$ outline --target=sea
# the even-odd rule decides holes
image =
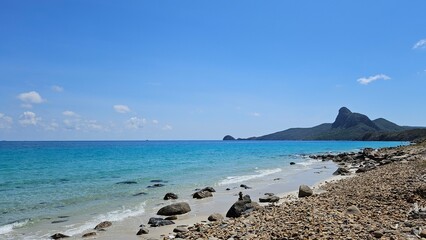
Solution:
[[[375,148],[390,147],[409,144],[405,142],[326,141],[38,141],[34,142],[4,141],[0,143],[0,239],[48,239],[51,234],[61,232],[70,235],[78,235],[94,227],[98,223],[105,220],[119,222],[132,217],[153,215],[166,192],[176,192],[183,201],[189,200],[195,189],[210,186],[223,191],[227,188],[237,188],[242,184],[256,187],[259,183],[280,179],[284,182],[315,167],[319,161],[311,159],[308,155],[324,153],[337,153],[347,151],[358,151],[367,147]],[[297,163],[290,166],[290,162]]]

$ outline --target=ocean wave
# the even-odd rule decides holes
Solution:
[[[10,232],[14,229],[23,227],[30,222],[30,219],[23,219],[25,220],[21,220],[14,222],[1,226],[0,227],[0,235],[5,234]]]
[[[219,182],[218,185],[225,185],[237,183],[247,181],[252,179],[259,178],[272,174],[277,173],[282,171],[282,169],[280,168],[277,168],[273,169],[258,170],[254,171],[258,174],[247,175],[237,176],[231,176]]]
[[[112,211],[105,214],[101,214],[86,222],[82,225],[76,225],[78,224],[67,226],[69,229],[63,233],[66,235],[70,235],[70,236],[83,233],[83,232],[87,230],[92,229],[98,224],[103,221],[121,221],[127,218],[141,215],[145,213],[145,202],[143,202],[143,203],[136,207],[131,209],[129,208],[125,208],[118,210]]]
[[[309,158],[310,159],[304,160],[306,161],[296,163],[296,164],[301,165],[306,167],[314,164],[319,162],[318,160]]]

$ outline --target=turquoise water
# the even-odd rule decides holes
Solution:
[[[118,221],[130,216],[140,215],[148,211],[167,192],[183,192],[189,195],[193,189],[206,186],[223,187],[236,185],[244,182],[255,183],[257,179],[273,174],[296,171],[288,165],[291,160],[307,167],[310,160],[305,155],[317,153],[350,151],[359,150],[365,147],[379,148],[404,144],[400,142],[309,141],[153,141],[121,141],[117,142],[101,141],[99,142],[0,142],[0,237],[15,236],[14,232],[28,232],[34,236],[44,236],[48,233],[42,231],[40,226],[51,224],[49,229],[54,232],[64,226],[71,227],[70,234],[78,234],[104,217]],[[147,187],[160,182],[164,187],[152,188]],[[117,184],[128,180],[131,184]]]

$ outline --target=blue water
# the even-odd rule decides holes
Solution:
[[[289,166],[290,161],[301,163],[309,161],[304,155],[329,152],[355,151],[367,147],[378,148],[406,144],[399,142],[310,141],[117,141],[85,142],[0,142],[0,236],[10,236],[14,231],[27,232],[34,234],[46,234],[37,227],[51,222],[66,219],[66,223],[51,224],[50,230],[74,223],[76,233],[85,229],[76,222],[97,221],[96,216],[108,216],[117,220],[144,213],[168,191],[189,193],[195,188],[207,186],[223,187],[248,181],[255,182],[257,178],[265,177],[270,174],[285,173],[293,170]],[[157,188],[146,188],[156,183],[151,180],[160,180],[165,186]],[[123,181],[132,181],[136,184],[116,184]],[[134,195],[142,192],[146,194]]]

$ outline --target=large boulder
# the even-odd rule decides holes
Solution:
[[[259,204],[251,201],[250,197],[249,195],[245,195],[242,199],[235,202],[228,211],[226,215],[226,217],[235,218],[239,217],[244,214],[260,208]]]
[[[191,209],[188,203],[184,202],[179,202],[181,203],[175,203],[161,208],[157,213],[157,215],[169,216],[185,214],[191,211]]]
[[[178,199],[178,198],[177,194],[173,193],[166,193],[166,194],[163,199],[166,200],[174,199]]]
[[[300,185],[299,190],[298,196],[299,198],[306,197],[313,195],[313,191],[309,186],[305,185]]]
[[[104,229],[108,227],[112,226],[112,222],[108,221],[103,221],[105,222],[102,222],[97,225],[96,225],[94,229],[97,230]]]
[[[174,222],[170,220],[166,220],[162,218],[157,218],[153,217],[149,219],[148,224],[150,224],[151,227],[157,227],[169,225],[175,224]]]
[[[333,174],[334,175],[350,175],[351,173],[349,170],[343,167],[339,167]]]
[[[213,195],[210,191],[206,191],[202,190],[200,191],[199,191],[193,194],[193,198],[200,199],[206,198],[208,197],[212,197]]]

